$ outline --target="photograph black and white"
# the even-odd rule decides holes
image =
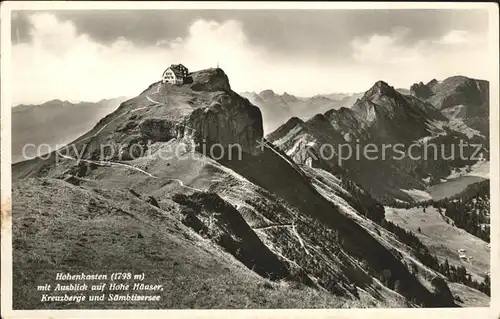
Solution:
[[[210,2],[187,8],[98,8],[18,9],[2,7],[2,69],[8,63],[8,75],[2,74],[2,145],[2,187],[9,192],[7,209],[2,195],[2,251],[8,234],[9,256],[9,280],[2,271],[2,295],[8,294],[13,313],[24,310],[323,309],[394,308],[489,308],[492,304],[492,264],[497,262],[491,244],[495,243],[494,220],[498,181],[498,37],[498,25],[492,30],[492,12],[498,17],[498,6],[478,3],[462,8],[404,8],[403,3],[377,8],[285,8],[276,3],[275,8],[242,8],[227,2],[224,8],[210,7]],[[11,38],[4,38],[7,23]]]

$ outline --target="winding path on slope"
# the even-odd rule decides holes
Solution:
[[[121,163],[109,161],[98,161],[82,159],[78,159],[67,155],[61,154],[60,150],[56,150],[57,154],[63,158],[72,160],[77,161],[81,161],[95,164],[100,166],[105,167],[109,165],[111,166],[115,165],[116,166],[120,166],[132,169],[140,172],[152,178],[159,179],[161,178],[153,175],[146,171],[132,165]],[[85,141],[94,137],[105,129],[109,124],[118,119],[129,113],[128,111],[116,117],[112,120],[101,127],[97,132],[90,136],[78,141],[79,142]],[[194,191],[205,192],[203,190],[186,185],[184,183],[182,180],[175,178],[171,178],[163,177],[166,179],[177,182],[182,187],[190,189]],[[131,113],[148,107],[140,107],[129,112]],[[154,103],[160,103],[152,100],[147,96],[146,98],[150,101]],[[215,181],[220,181],[219,179]]]
[[[311,255],[310,254],[305,245],[303,240],[296,229],[294,222],[292,225],[292,230],[293,232],[296,236],[307,255]]]
[[[162,103],[157,101],[153,99],[148,95],[146,95],[146,99],[151,102],[154,103],[159,104],[159,105],[168,103],[168,101],[166,95],[164,95],[165,100],[166,101]],[[161,86],[161,83],[159,83],[156,88],[157,88],[155,92],[152,94],[158,94],[160,90]]]
[[[103,167],[112,166],[119,166],[135,170],[152,178],[157,179],[161,178],[177,182],[182,187],[195,191],[202,192],[207,192],[203,190],[183,184],[185,183],[181,180],[176,178],[161,177],[155,176],[150,173],[135,166],[123,163],[108,161],[98,161],[82,159],[78,159],[70,156],[61,154],[59,149],[56,153],[63,158],[77,161],[81,161],[98,165]],[[296,229],[294,223],[290,224],[273,225],[255,228],[256,229],[265,229],[283,227],[292,227],[292,232],[293,232],[308,255],[310,255],[302,239]],[[77,142],[81,142],[93,138],[103,131],[109,124],[129,113],[132,113],[147,108],[147,106],[145,106],[129,111],[131,112],[124,112],[107,123],[91,136],[85,138]],[[288,159],[269,145],[267,140],[263,139],[263,145],[269,149],[284,160],[296,170],[298,168]],[[146,99],[150,102],[159,105],[164,104],[153,99],[148,95],[146,95]],[[210,180],[205,178],[200,178],[200,180],[205,180],[211,182],[221,182],[221,179]],[[159,93],[162,84],[158,84],[155,94]],[[189,129],[196,131],[195,129],[185,126]],[[216,166],[213,162],[208,164]],[[298,173],[302,175],[300,171]]]
[[[251,228],[254,230],[262,230],[274,228],[288,227],[292,227],[294,225],[290,223],[291,224],[279,224],[269,225],[257,227]]]
[[[294,223],[290,223],[288,224],[277,224],[251,228],[253,229],[251,230],[263,230],[275,228],[287,228],[291,227],[292,228],[292,232],[298,240],[300,244],[304,250],[307,255],[311,255],[310,254],[304,242],[304,241],[297,231]]]
[[[278,152],[272,147],[269,145],[267,139],[263,138],[260,143],[269,149],[289,164],[299,175],[304,176],[304,174],[299,167],[295,166],[290,160],[283,155]],[[292,228],[292,231],[299,241],[299,242],[308,256],[310,254],[306,247],[302,238],[297,231],[294,223],[291,224]],[[268,227],[270,228],[273,227],[277,227],[277,225],[273,226]],[[263,229],[265,228],[261,228],[259,229]]]
[[[153,103],[160,104],[164,104],[159,102],[154,100],[148,96],[146,96],[146,99],[151,102]]]
[[[132,165],[121,163],[109,161],[98,161],[74,158],[70,156],[64,155],[58,152],[59,155],[64,158],[76,161],[81,161],[98,165],[103,167],[112,166],[117,165],[115,166],[120,166],[135,170],[140,172],[152,178],[157,179],[165,179],[177,182],[181,186],[195,191],[202,192],[206,191],[186,185],[184,183],[182,180],[175,178],[161,177],[155,176],[150,173]]]
[[[148,107],[146,106],[138,108],[132,110],[128,112],[125,112],[119,115],[101,127],[96,133],[91,136],[85,138],[77,142],[81,142],[94,137],[101,132],[111,123],[122,117],[127,114],[136,112],[140,110],[145,109]],[[146,94],[146,99],[151,102],[154,103],[159,104],[163,104],[165,103],[161,103],[152,99],[147,95]],[[158,85],[157,87],[157,91],[154,93],[159,93],[159,90],[161,86],[162,85]]]
[[[135,170],[140,172],[152,178],[156,179],[160,179],[161,177],[155,176],[150,173],[135,166],[123,163],[116,162],[110,161],[98,161],[82,159],[78,159],[67,155],[61,154],[60,150],[56,150],[57,154],[63,158],[72,160],[77,161],[81,161],[98,165],[103,167],[110,166],[120,166]],[[97,132],[90,136],[78,141],[78,142],[82,142],[87,140],[93,138],[103,131],[106,127],[114,121],[120,118],[129,113],[129,112],[125,112],[119,115],[112,120],[101,127]],[[197,188],[186,185],[181,179],[173,178],[163,177],[165,179],[177,182],[182,187],[184,187],[194,191],[205,192],[205,191]],[[147,100],[153,103],[160,104],[164,104],[150,98],[149,96],[145,96]],[[213,180],[203,178],[200,180],[206,180],[210,182],[218,182],[222,181],[221,179]],[[130,112],[131,113],[147,108],[146,106],[135,109]],[[160,88],[158,84],[156,93],[158,93]],[[190,129],[194,130],[194,129],[187,127]]]

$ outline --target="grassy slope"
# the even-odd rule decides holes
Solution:
[[[430,293],[416,278],[411,275],[406,267],[391,253],[369,234],[360,225],[338,211],[336,207],[316,191],[312,184],[302,181],[307,179],[304,173],[300,174],[290,166],[282,164],[283,159],[267,150],[261,156],[253,158],[247,158],[241,161],[224,162],[224,164],[238,172],[253,182],[275,193],[289,204],[295,207],[303,214],[314,218],[327,227],[339,232],[340,236],[346,239],[343,249],[354,258],[364,260],[375,270],[380,272],[384,269],[390,269],[394,279],[399,279],[404,287],[413,287],[407,293],[414,296],[419,300],[425,300],[430,303],[434,302]]]
[[[161,295],[161,302],[155,304],[133,303],[126,307],[149,308],[291,308],[323,307],[332,308],[354,306],[363,306],[363,304],[331,295],[323,291],[285,282],[272,283],[254,273],[209,241],[204,240],[175,219],[168,210],[161,210],[136,198],[126,191],[116,191],[78,187],[60,180],[44,179],[27,179],[14,185],[13,243],[14,253],[14,308],[57,308],[58,304],[42,303],[27,297],[40,294],[32,289],[42,283],[53,283],[54,270],[75,273],[79,270],[89,273],[115,270],[145,272],[146,276],[145,283],[163,284],[165,288]],[[74,308],[101,308],[124,307],[121,303],[107,304],[80,304],[68,306]],[[171,211],[177,209],[172,202]]]
[[[437,257],[442,261],[447,257],[451,265],[463,265],[472,276],[476,280],[482,281],[485,273],[489,271],[490,257],[489,251],[486,247],[487,243],[463,230],[453,226],[446,222],[447,217],[442,217],[435,208],[431,207],[426,208],[426,214],[421,207],[407,209],[399,209],[386,207],[386,219],[401,227],[411,231],[417,235],[420,239],[431,251],[436,253]],[[465,249],[465,255],[473,257],[472,262],[462,261],[458,255],[458,249]],[[421,227],[421,234],[416,230]]]
[[[461,301],[456,302],[463,307],[489,307],[490,303],[490,297],[474,289],[459,283],[448,283],[449,287],[453,294],[460,297]]]
[[[300,216],[290,214],[289,208],[272,195],[216,162],[205,158],[198,160],[189,159],[180,161],[142,158],[128,163],[147,170],[159,178],[153,179],[140,172],[120,166],[110,167],[97,167],[88,170],[80,182],[88,187],[120,190],[126,193],[127,189],[131,188],[140,193],[152,195],[158,199],[163,210],[169,211],[172,204],[169,199],[173,194],[181,192],[189,194],[194,192],[181,186],[170,178],[178,178],[191,187],[214,191],[236,206],[251,228],[280,223],[289,223],[293,218],[297,219],[297,228],[306,242],[326,240],[316,233],[304,234],[302,230],[310,221],[300,219]],[[347,307],[405,307],[405,300],[399,295],[389,290],[379,283],[374,283],[359,289],[360,300],[346,297],[333,296],[321,289],[317,290],[306,288],[287,290],[287,284],[279,285],[279,291],[269,296],[272,300],[262,303],[245,301],[244,305],[236,301],[220,307]],[[308,260],[320,260],[331,257],[322,256],[323,251],[314,251],[314,257],[305,256],[303,260],[295,259],[303,249],[291,229],[271,229],[255,229],[256,234],[276,253],[282,253],[302,264]],[[75,207],[66,207],[73,197],[55,195],[60,199],[59,203],[46,202],[48,207],[60,207],[63,212],[73,211],[78,213],[79,202],[74,203]],[[50,176],[59,176],[65,171],[72,168],[75,162],[70,160],[65,160],[50,170]],[[342,277],[342,267],[347,267],[333,260],[329,260],[324,271],[337,273]],[[277,236],[281,238],[285,233],[288,238],[289,246],[296,247],[283,253],[276,240]],[[251,287],[246,290],[233,290],[234,286],[228,290],[228,294],[234,294],[233,298],[244,298],[240,294],[251,296],[254,292]],[[175,301],[175,294],[164,297],[171,298],[170,303],[164,304],[160,307],[191,307]],[[220,287],[227,285],[240,286],[237,278],[232,281],[219,281]],[[41,242],[52,241],[53,232],[41,234]],[[153,148],[158,150],[170,143],[159,143]],[[126,248],[119,248],[116,256],[127,252]],[[293,301],[295,293],[304,300],[300,302]],[[191,300],[192,307],[204,307],[204,302],[200,305]],[[121,243],[120,236],[116,233],[113,241]],[[124,200],[116,196],[109,204],[114,205],[114,199],[120,202]],[[178,294],[185,294],[180,287],[174,287]],[[252,216],[247,215],[248,207],[255,212]],[[84,226],[89,229],[95,229],[96,225],[92,224]],[[79,243],[82,250],[89,247],[84,243]],[[226,260],[219,262],[219,268],[223,268]],[[186,282],[188,289],[197,285]],[[202,259],[192,262],[202,264],[206,262]],[[290,298],[290,302],[281,302],[282,298]],[[23,193],[19,198],[23,199],[30,196]],[[157,242],[159,251],[165,245]],[[121,247],[127,247],[130,243],[122,242]],[[259,226],[253,223],[253,218],[260,222]],[[64,261],[60,262],[70,268],[75,266],[67,265]],[[108,220],[100,220],[105,224],[109,224]],[[225,257],[230,259],[233,257],[223,253]],[[63,185],[73,188],[74,186],[63,183]],[[19,211],[30,211],[22,207]],[[324,242],[322,247],[329,247]],[[34,252],[42,247],[35,247]],[[160,232],[166,231],[162,226]],[[97,255],[105,255],[101,251]],[[214,300],[215,305],[210,307],[218,307]],[[196,251],[193,256],[199,255]],[[47,246],[49,253],[51,248]],[[71,240],[68,245],[72,245]]]
[[[421,281],[424,286],[431,289],[431,280],[435,277],[441,277],[441,275],[433,270],[422,264],[417,258],[414,251],[408,246],[398,240],[396,236],[385,229],[381,226],[370,220],[361,216],[345,201],[339,197],[339,185],[340,181],[336,181],[335,177],[324,170],[318,169],[308,169],[308,173],[313,177],[318,176],[326,177],[323,183],[315,182],[315,187],[327,198],[335,205],[339,208],[341,212],[351,219],[355,221],[369,232],[375,239],[392,252],[396,251],[402,256],[401,259],[406,265],[415,265],[418,269],[418,274],[417,278]]]
[[[148,160],[144,158],[129,163],[147,170],[160,178],[153,179],[142,173],[123,167],[98,167],[87,172],[82,183],[88,186],[127,191],[130,187],[136,191],[153,195],[159,200],[161,209],[168,210],[171,202],[167,199],[176,193],[181,192],[189,194],[193,191],[180,186],[177,182],[173,182],[170,178],[179,178],[187,185],[205,190],[215,191],[236,207],[252,228],[281,223],[289,223],[292,219],[296,220],[297,229],[313,254],[312,256],[301,256],[303,249],[292,229],[255,229],[256,234],[278,255],[284,254],[286,259],[290,258],[305,267],[306,271],[311,271],[311,267],[318,261],[323,263],[323,272],[335,274],[342,277],[347,266],[350,270],[348,277],[353,280],[352,276],[359,277],[349,264],[353,261],[346,260],[340,261],[325,254],[324,248],[333,247],[325,242],[316,248],[308,246],[311,241],[318,244],[326,239],[320,233],[305,231],[311,227],[311,221],[300,216],[284,203],[266,191],[244,179],[236,173],[213,161],[207,159],[197,160],[169,161],[158,159]],[[297,303],[297,307],[341,307],[348,304],[357,307],[405,307],[405,300],[401,296],[389,290],[375,280],[372,284],[370,279],[359,288],[360,299],[344,298],[327,294],[323,298],[323,289],[313,292],[309,287],[298,294],[304,297],[303,303]],[[76,162],[66,159],[62,164],[54,168],[50,173],[57,175],[72,167]],[[277,239],[287,236],[288,248],[286,252],[282,251],[283,243]],[[267,307],[266,303],[259,305],[255,302],[248,307]],[[276,300],[280,300],[281,293],[270,297]],[[49,234],[44,233],[45,241],[50,240]],[[328,306],[321,298],[332,301]],[[234,285],[234,283],[221,282],[221,285]],[[296,307],[291,302],[285,307]],[[237,302],[233,307],[243,307]],[[64,207],[63,211],[72,211]],[[312,294],[311,300],[306,294]],[[88,225],[89,230],[95,225]],[[161,307],[172,307],[168,304]],[[248,214],[250,209],[253,214]]]
[[[435,276],[442,277],[442,275],[422,264],[416,257],[412,249],[399,241],[394,235],[375,223],[357,214],[353,208],[346,202],[339,197],[341,190],[335,177],[322,169],[309,169],[306,170],[311,177],[318,176],[322,176],[324,183],[315,183],[315,187],[335,204],[339,207],[342,212],[365,228],[370,234],[391,251],[397,251],[401,254],[403,262],[408,265],[412,264],[418,268],[418,277],[424,286],[430,288],[430,282]],[[476,290],[458,283],[448,283],[451,291],[454,295],[459,296],[462,300],[459,304],[465,307],[484,306],[488,305],[490,298],[486,295]],[[422,221],[416,218],[412,220],[416,225],[409,226],[403,222],[399,226],[413,231],[410,227],[416,227],[414,232],[417,233],[416,229]],[[386,208],[386,218],[391,221],[397,223],[394,219],[394,214],[391,208]],[[468,233],[464,234],[461,230],[446,224],[452,228],[451,233],[458,232],[461,236],[465,236],[464,241],[468,241]],[[432,250],[432,246],[429,246],[429,239],[425,244]],[[439,224],[439,220],[435,223]],[[429,226],[425,222],[425,226]],[[430,216],[426,215],[427,219]],[[441,255],[437,254],[438,258]]]

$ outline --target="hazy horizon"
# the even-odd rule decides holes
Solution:
[[[152,83],[159,80],[163,71],[172,63],[183,63],[192,71],[219,66],[228,74],[232,89],[237,92],[259,92],[270,89],[279,94],[287,93],[301,97],[337,93],[358,93],[366,91],[378,80],[382,80],[397,88],[409,89],[411,84],[460,75],[489,81],[488,14],[486,10],[456,10],[450,9],[414,10],[233,10],[143,10],[133,11],[115,10],[43,11],[15,11],[12,15],[12,104],[39,104],[56,99],[78,102],[96,102],[103,99],[139,94]]]
[[[372,85],[361,91],[355,92],[321,92],[314,94],[305,96],[301,95],[296,95],[291,93],[287,91],[277,91],[272,88],[268,88],[263,90],[257,91],[235,91],[239,94],[248,93],[253,93],[260,94],[262,91],[269,90],[273,91],[275,94],[282,95],[286,93],[294,96],[298,98],[302,98],[306,99],[311,98],[315,96],[320,96],[337,94],[340,95],[354,95],[363,93],[369,90],[375,83],[375,81]],[[36,103],[25,103],[13,104],[13,108],[20,106],[40,105],[43,104],[58,100],[62,102],[68,102],[73,104],[84,103],[97,103],[106,100],[117,99],[125,97],[128,98],[134,98],[132,96],[119,95],[121,96],[98,98],[94,100],[76,100],[55,98],[48,100],[43,101]],[[396,90],[405,89],[409,91],[411,87],[401,87],[395,86],[390,83],[387,84],[394,87]],[[439,82],[447,78],[455,76],[463,76],[468,77],[467,75],[461,74],[454,74],[447,77],[443,79],[435,79]],[[144,90],[145,89],[153,83],[144,86]],[[480,78],[475,78],[473,79],[484,80],[486,79]],[[421,81],[417,80],[412,83],[417,83]],[[431,80],[421,82],[426,83],[433,79],[429,79]],[[231,81],[230,77],[229,79],[230,83]],[[140,92],[136,93],[139,94]]]

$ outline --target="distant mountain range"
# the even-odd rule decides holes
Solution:
[[[253,104],[259,107],[263,115],[264,129],[265,134],[269,134],[291,117],[297,117],[303,120],[307,120],[318,113],[323,113],[332,109],[338,109],[342,107],[350,108],[364,93],[342,93],[320,94],[310,97],[299,97],[286,93],[278,94],[271,90],[265,90],[259,93],[253,92],[243,92],[239,94],[248,99]],[[401,88],[396,91],[406,95],[410,94],[410,90]]]
[[[12,162],[16,162],[47,153],[49,149],[53,150],[56,145],[65,145],[92,128],[98,120],[115,110],[119,104],[127,99],[126,96],[112,99],[105,99],[95,103],[90,102],[74,103],[58,100],[54,100],[38,105],[20,105],[12,108]],[[35,147],[26,147],[26,157],[23,157],[23,147],[28,144],[33,144]],[[37,149],[41,144],[45,144],[49,147],[40,147],[40,154],[38,154]]]
[[[267,135],[291,117],[298,117],[305,120],[314,115],[332,109],[337,109],[341,107],[350,107],[360,95],[359,93],[336,93],[321,95],[316,95],[312,97],[297,97],[286,92],[282,95],[277,94],[271,90],[266,90],[259,93],[251,92],[244,92],[239,94],[248,99],[253,104],[260,108],[263,116],[264,126],[264,131]]]

